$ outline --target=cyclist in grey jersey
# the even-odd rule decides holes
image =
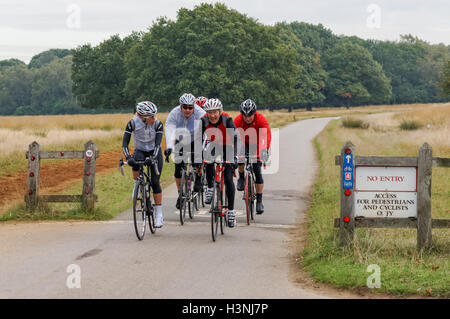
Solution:
[[[139,167],[135,161],[143,161],[148,157],[153,157],[157,159],[158,172],[162,173],[163,159],[161,149],[161,144],[163,133],[163,124],[155,116],[157,112],[156,106],[151,102],[145,101],[138,104],[136,110],[136,114],[128,123],[125,129],[122,146],[123,152],[127,160],[128,165],[132,167],[133,173],[133,177],[136,183],[139,173]],[[155,206],[156,215],[155,222],[155,227],[160,227],[163,225],[162,202],[162,190],[160,184],[160,175],[157,175],[153,166],[151,166],[151,181]],[[135,148],[133,155],[130,154],[128,146],[132,136]]]
[[[178,143],[189,134],[191,143],[190,151],[194,153],[194,132],[196,121],[199,121],[206,113],[201,107],[197,106],[195,97],[189,93],[184,93],[179,100],[180,104],[171,111],[168,116],[165,124],[166,146],[167,147],[164,153],[168,158],[175,148],[175,144]],[[175,162],[175,171],[174,175],[178,191],[180,190],[181,178],[181,170],[183,163],[179,163]],[[194,186],[194,191],[199,191],[201,188],[201,180],[197,174],[196,183]],[[197,167],[201,165],[201,163],[195,163],[194,166]],[[179,198],[175,207],[179,208]],[[190,148],[187,144],[183,149]]]

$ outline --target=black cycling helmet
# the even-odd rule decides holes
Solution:
[[[256,105],[254,101],[250,99],[248,99],[241,103],[240,107],[240,111],[243,115],[248,116],[255,114],[256,110]]]

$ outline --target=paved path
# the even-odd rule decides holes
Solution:
[[[144,241],[138,241],[134,233],[131,209],[119,214],[115,220],[106,222],[51,222],[20,224],[0,224],[0,298],[326,298],[326,294],[305,290],[289,280],[289,269],[292,258],[289,249],[289,232],[303,215],[307,206],[306,200],[318,166],[315,160],[312,139],[323,129],[330,119],[312,119],[291,124],[279,131],[279,145],[274,137],[273,147],[279,146],[280,161],[277,173],[264,175],[266,187],[264,193],[265,214],[256,216],[255,222],[251,226],[246,226],[241,192],[236,192],[237,227],[230,229],[214,243],[211,239],[209,217],[206,211],[202,211],[191,220],[187,220],[184,226],[180,225],[175,207],[176,191],[174,184],[164,190],[164,204],[165,225],[153,235],[147,232]],[[77,264],[81,273],[81,288],[67,288],[67,280],[72,274],[67,272],[67,266]]]

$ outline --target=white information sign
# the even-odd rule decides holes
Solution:
[[[367,166],[356,166],[355,171],[355,217],[393,217],[398,218],[417,217],[417,167],[389,167]]]

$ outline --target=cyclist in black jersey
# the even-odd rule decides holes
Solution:
[[[139,172],[139,167],[135,161],[143,161],[148,157],[153,157],[157,159],[157,165],[159,172],[162,172],[163,160],[161,149],[161,143],[163,135],[163,123],[156,118],[157,108],[154,103],[147,101],[139,102],[136,108],[136,114],[128,123],[125,129],[122,148],[128,164],[132,167],[133,173],[133,177],[136,183]],[[162,204],[162,190],[160,184],[160,175],[157,175],[153,166],[151,166],[151,181],[156,212],[155,219],[155,227],[162,227],[163,223]],[[130,154],[128,147],[132,135],[135,149],[133,155]]]

